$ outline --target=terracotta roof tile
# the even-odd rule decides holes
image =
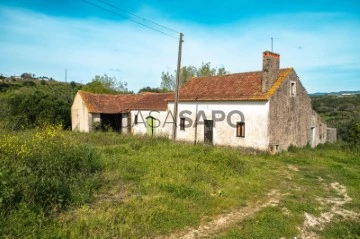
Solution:
[[[96,94],[88,92],[82,91],[78,91],[83,100],[89,112],[94,113],[106,113],[111,114],[130,111],[128,110],[136,109],[140,110],[144,109],[149,110],[165,110],[167,107],[167,100],[174,93],[168,94],[170,93],[133,94],[110,95],[106,94]]]
[[[279,77],[272,87],[267,92],[263,93],[261,89],[262,71],[231,74],[220,76],[214,76],[193,78],[184,85],[180,90],[180,101],[207,100],[221,100],[225,101],[236,100],[268,100],[274,94],[288,74],[294,69],[287,68],[285,69],[280,69]],[[95,94],[83,91],[79,92],[89,112],[94,113],[108,113],[110,114],[122,112],[126,112],[130,110],[167,110],[167,101],[174,101],[174,93],[151,93],[129,94],[115,95],[99,94]]]
[[[278,87],[277,82],[284,78],[292,68],[288,68],[284,69],[280,69],[280,74],[278,79],[273,86],[268,92],[263,93],[261,89],[262,87],[262,71],[231,74],[220,76],[213,76],[193,78],[184,85],[180,90],[180,101],[197,100],[267,100],[274,93]],[[273,93],[269,94],[270,90]],[[276,89],[273,89],[275,85]]]
[[[166,110],[167,108],[167,102],[168,100],[173,98],[174,93],[146,93],[141,95],[144,95],[141,97],[131,105],[131,109],[136,110]]]

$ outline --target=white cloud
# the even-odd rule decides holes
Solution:
[[[52,17],[33,12],[15,9],[0,8],[1,23],[0,28],[4,36],[0,40],[0,62],[5,63],[0,66],[0,73],[11,74],[19,74],[26,72],[49,76],[59,80],[64,79],[64,70],[68,68],[68,79],[85,83],[90,81],[97,74],[107,74],[128,82],[129,89],[136,91],[142,87],[149,86],[156,87],[160,85],[161,71],[174,71],[177,61],[178,40],[174,39],[127,21],[114,22],[100,19],[75,19]],[[330,14],[298,13],[300,14],[268,16],[216,27],[169,21],[165,19],[161,22],[176,29],[181,29],[185,35],[184,39],[182,64],[200,66],[202,62],[211,62],[213,66],[223,66],[231,72],[238,72],[262,69],[261,52],[270,49],[270,37],[274,37],[274,50],[281,54],[281,65],[294,67],[309,92],[329,90],[333,91],[360,88],[360,84],[355,85],[338,84],[338,76],[351,75],[355,77],[355,73],[349,74],[349,71],[359,73],[359,63],[355,60],[360,51],[357,41],[360,35],[352,30],[359,24],[351,19],[342,19],[340,14]],[[324,86],[324,82],[332,86]]]

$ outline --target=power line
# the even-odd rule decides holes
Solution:
[[[176,39],[178,39],[178,38],[164,32],[155,28],[149,26],[137,21],[124,16],[116,12],[105,8],[99,5],[89,1],[85,0],[82,0],[87,3],[103,10],[119,16],[125,19],[129,20],[145,27],[153,30],[163,34],[169,37]]]
[[[179,34],[181,32],[179,32],[175,30],[159,24],[153,21],[146,19],[135,14],[120,8],[110,3],[100,0],[95,0],[109,6],[126,13],[130,15],[134,16],[144,21],[150,22],[151,23],[157,26],[161,27],[165,29]]]

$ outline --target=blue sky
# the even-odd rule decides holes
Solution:
[[[175,30],[184,34],[182,65],[192,65],[199,67],[202,62],[211,62],[213,66],[223,66],[232,73],[260,70],[262,62],[262,52],[271,48],[270,37],[274,37],[274,51],[281,55],[281,67],[294,67],[308,93],[348,90],[360,90],[360,61],[356,59],[360,54],[360,1],[295,1],[245,1],[237,0],[219,1],[187,0],[179,1],[141,0],[137,1],[123,0],[101,0]],[[19,75],[24,72],[30,72],[40,76],[48,76],[63,81],[66,68],[68,73],[68,81],[87,83],[96,75],[106,74],[127,82],[130,90],[136,91],[145,86],[159,87],[161,79],[161,72],[166,71],[172,72],[176,69],[178,40],[144,27],[129,20],[136,20],[165,32],[177,38],[177,33],[169,31],[120,11],[113,9],[97,0],[88,0],[100,6],[117,12],[127,18],[115,15],[80,0],[0,0],[0,73],[7,75]]]

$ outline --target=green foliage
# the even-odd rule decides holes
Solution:
[[[360,120],[356,121],[355,121],[350,124],[348,132],[349,136],[349,142],[355,145],[360,145]]]
[[[98,121],[94,122],[93,121],[92,128],[95,132],[96,131],[100,131],[102,128],[101,123]]]
[[[23,73],[22,75],[21,73],[21,78],[26,79],[31,79],[35,78],[35,74],[29,73]]]
[[[212,76],[216,74],[216,69],[211,67],[211,63],[209,62],[205,63],[202,63],[202,65],[197,71],[197,77],[208,76]]]
[[[321,117],[325,120],[329,127],[337,128],[338,139],[348,142],[350,141],[349,134],[349,129],[353,121],[360,120],[360,94],[355,95],[345,96],[335,96],[329,95],[312,97],[312,105],[314,110],[319,113]]]
[[[161,79],[161,83],[160,87],[163,89],[169,90],[170,91],[174,91],[175,87],[175,85],[176,77],[175,79],[176,74],[175,72],[175,76],[171,74],[168,72],[162,72]],[[183,81],[181,85],[185,83]]]
[[[180,71],[180,86],[185,84],[187,81],[193,77],[211,76],[216,75],[221,75],[228,74],[224,67],[216,68],[211,67],[211,62],[206,62],[208,63],[202,63],[201,67],[197,68],[193,66],[183,66]],[[175,89],[176,77],[176,70],[173,75],[168,72],[162,72],[161,81],[161,88],[167,90],[173,91]]]
[[[168,90],[159,88],[154,88],[147,86],[148,87],[141,88],[138,92],[138,93],[147,92],[162,93],[168,92]]]
[[[101,168],[98,159],[99,156],[93,148],[86,145],[79,145],[73,142],[71,138],[66,138],[60,126],[49,126],[30,132],[19,134],[12,133],[0,136],[0,210],[1,214],[0,227],[0,234],[16,238],[24,236],[19,232],[24,233],[23,229],[40,222],[42,215],[46,215],[60,210],[69,205],[79,205],[89,201],[97,184],[98,177],[97,171]],[[18,224],[22,226],[17,233],[12,230],[17,228]]]
[[[32,87],[36,86],[35,82],[28,80],[30,81],[23,81],[22,83],[23,85],[28,87]]]
[[[9,105],[9,117],[8,128],[18,130],[24,128],[29,128],[46,123],[64,123],[68,126],[70,123],[68,104],[64,104],[65,102],[60,100],[56,95],[52,95],[47,93],[43,91],[35,90],[24,90],[9,96],[7,101]]]
[[[77,86],[73,87],[68,84],[63,83],[49,82],[46,84],[41,84],[41,81],[37,81],[26,81],[21,84],[19,83],[10,83],[4,84],[4,89],[0,84],[0,99],[2,103],[0,106],[0,128],[5,128],[15,130],[30,128],[46,123],[57,123],[62,124],[65,128],[69,128],[71,125],[70,110],[73,99],[79,87]]]
[[[82,90],[94,93],[101,94],[111,94],[126,93],[130,93],[127,87],[127,83],[116,79],[116,77],[111,77],[104,74],[103,76],[97,75],[95,77],[92,81],[83,87],[82,86]]]
[[[73,89],[74,88],[77,86],[76,82],[72,81],[71,80],[70,85]]]
[[[218,237],[214,237],[217,239],[224,238],[228,239],[232,238],[237,239],[260,238],[294,238],[294,235],[297,233],[296,226],[298,222],[293,219],[289,216],[284,214],[279,208],[266,208],[256,215],[256,217],[245,220],[240,226],[235,229],[229,230],[224,236]]]
[[[329,225],[323,232],[321,232],[322,237],[328,239],[345,239],[360,238],[360,222],[358,221],[344,221],[342,222],[334,222]]]
[[[0,234],[12,238],[149,238],[166,235],[205,223],[233,211],[251,210],[246,211],[250,216],[239,222],[227,231],[221,231],[217,238],[299,238],[299,228],[304,224],[304,212],[317,216],[330,210],[332,205],[322,204],[318,197],[323,199],[339,197],[337,193],[326,185],[337,182],[345,186],[352,201],[344,205],[344,209],[360,213],[359,181],[360,177],[359,153],[343,144],[326,144],[315,148],[292,148],[291,152],[275,155],[253,152],[247,153],[231,148],[221,148],[181,143],[174,144],[166,138],[137,137],[112,133],[98,133],[60,132],[54,136],[51,130],[17,133],[2,137],[0,157],[8,157],[7,150],[16,153],[18,160],[6,160],[11,165],[16,165],[17,171],[7,165],[1,168],[0,180],[6,183],[1,185],[0,194],[8,197],[20,190],[12,185],[22,185],[20,189],[34,189],[40,195],[47,193],[57,200],[57,204],[52,204],[53,200],[40,196],[47,203],[35,210],[33,204],[14,199],[3,202],[17,202],[16,206],[0,215]],[[101,159],[101,175],[96,176],[96,172],[90,173],[86,176],[77,170],[76,174],[84,175],[68,181],[63,175],[68,171],[74,176],[73,168],[87,172],[96,171],[98,163],[91,169],[85,170],[87,163],[76,166],[75,160],[80,155],[90,155],[93,149],[79,153],[72,147],[89,148],[83,144],[92,145],[100,155],[93,156]],[[318,232],[326,238],[355,238],[359,230],[359,223],[352,221],[339,221],[334,216],[334,222],[325,225],[324,232]],[[56,174],[66,183],[77,184],[69,191],[64,189],[63,185],[55,184],[56,180],[42,180],[36,183],[37,187],[33,187],[36,177],[49,177]],[[275,190],[281,195],[278,206],[262,207],[262,201],[269,197],[268,192]],[[57,196],[61,193],[77,200],[65,200],[69,204],[63,205]],[[84,204],[95,189],[94,182],[97,177],[99,185],[90,204]],[[59,149],[62,142],[72,145],[69,153]],[[44,167],[44,155],[52,155],[51,165]],[[70,167],[60,166],[65,160],[61,157],[71,157],[76,157],[69,159]],[[21,165],[34,166],[30,174]],[[51,140],[41,141],[37,135],[43,135]],[[59,210],[67,205],[71,206],[70,210]],[[22,156],[35,155],[25,161]],[[26,179],[19,180],[23,175],[28,175]],[[29,147],[21,147],[21,145],[37,145]],[[54,173],[58,168],[62,173]],[[51,190],[39,190],[45,187]],[[28,197],[32,201],[37,201],[32,197]],[[13,145],[14,150],[8,145]]]
[[[225,75],[230,73],[226,71],[224,67],[221,67],[217,69],[217,75]]]

